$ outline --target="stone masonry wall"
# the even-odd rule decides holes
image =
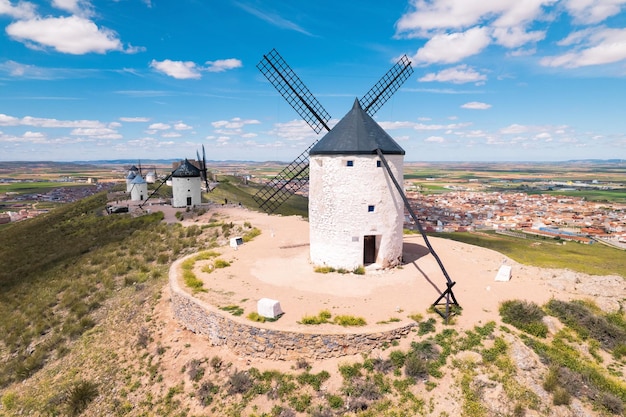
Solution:
[[[276,360],[295,360],[300,358],[319,359],[364,353],[383,346],[408,334],[415,325],[414,323],[384,332],[366,333],[324,334],[301,333],[263,328],[239,322],[223,314],[213,307],[192,296],[180,288],[177,279],[177,271],[182,259],[172,265],[169,275],[172,307],[175,317],[187,328],[195,333],[207,336],[212,345],[226,346],[235,353],[243,356]]]

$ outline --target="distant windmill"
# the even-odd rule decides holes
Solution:
[[[396,266],[402,257],[402,231],[405,209],[409,212],[446,278],[446,289],[433,304],[434,309],[447,320],[451,313],[450,305],[458,305],[451,288],[456,284],[451,280],[441,261],[433,249],[396,176],[402,177],[404,151],[371,117],[392,96],[413,72],[410,61],[405,55],[380,79],[364,97],[356,101],[351,111],[331,130],[327,124],[330,116],[274,48],[269,54],[264,56],[257,67],[317,134],[324,128],[329,132],[320,140],[313,143],[254,196],[261,209],[271,213],[307,183],[311,174],[311,186],[309,194],[310,251],[312,262],[349,269],[357,264],[380,263],[384,266]],[[378,174],[384,166],[388,178]],[[445,311],[438,309],[443,299]]]

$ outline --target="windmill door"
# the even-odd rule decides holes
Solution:
[[[187,197],[186,201],[187,205],[187,206],[191,206],[192,204],[192,197]]]
[[[375,235],[365,235],[364,238],[364,254],[363,261],[364,265],[371,264],[376,262],[376,239]]]

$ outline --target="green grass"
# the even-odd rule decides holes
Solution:
[[[83,183],[61,182],[44,181],[40,182],[23,182],[4,184],[0,185],[0,193],[12,192],[20,194],[45,193],[52,189],[68,187],[87,186],[87,184]]]
[[[209,193],[204,193],[203,197],[213,202],[221,204],[226,200],[231,204],[236,204],[240,203],[247,208],[255,210],[259,210],[259,204],[252,198],[261,187],[259,185],[251,183],[247,184],[243,184],[238,178],[230,176],[219,176],[219,185]],[[276,214],[287,215],[299,215],[304,217],[308,217],[308,198],[294,194],[277,209]]]
[[[626,278],[626,255],[624,251],[596,243],[591,245],[568,242],[563,245],[552,239],[523,239],[492,233],[483,233],[479,234],[473,233],[457,232],[455,233],[438,233],[432,235],[444,238],[491,249],[504,254],[520,263],[545,268],[569,269],[575,271],[595,275],[619,275]]]

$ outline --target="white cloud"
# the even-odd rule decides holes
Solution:
[[[316,137],[316,134],[304,120],[293,120],[286,123],[279,123],[275,124],[275,128],[269,134],[291,141],[296,141],[311,140]]]
[[[77,16],[63,17],[33,18],[29,20],[22,20],[14,22],[7,26],[6,31],[8,35],[34,49],[40,49],[46,47],[51,47],[59,52],[78,55],[89,53],[98,53],[103,54],[109,51],[123,51],[122,44],[113,31],[105,28],[99,28],[93,21]]]
[[[247,125],[255,124],[259,124],[260,122],[254,119],[249,119],[233,118],[229,120],[224,120],[213,122],[211,123],[214,128],[219,129],[240,129]]]
[[[149,125],[148,129],[155,130],[167,130],[171,128],[172,127],[168,124],[162,123],[155,123],[150,125]]]
[[[105,139],[119,139],[123,137],[116,131],[112,129],[106,128],[78,128],[72,130],[70,134],[73,136],[84,136],[100,138]]]
[[[547,57],[543,58],[540,62],[543,66],[572,68],[613,63],[626,59],[626,29],[613,29],[603,28],[595,33],[591,33],[584,44],[578,48],[560,55]],[[574,34],[563,40],[564,44],[569,44],[575,42],[579,42],[584,43],[582,39],[577,36],[580,34]]]
[[[207,66],[206,71],[211,72],[223,72],[228,70],[242,67],[242,62],[237,59],[232,58],[228,59],[213,61],[207,61],[206,64]]]
[[[479,102],[469,102],[462,105],[461,108],[467,109],[480,110],[484,110],[488,109],[492,107],[490,104]]]
[[[192,128],[192,127],[184,123],[180,122],[175,124],[174,125],[174,129],[177,130],[191,130]]]
[[[576,22],[587,24],[594,24],[602,21],[609,17],[620,13],[623,7],[626,3],[626,0],[567,0],[563,2],[565,7],[568,11],[575,19]]]
[[[420,82],[430,82],[434,81],[441,82],[450,82],[456,84],[461,84],[471,82],[478,82],[485,81],[487,78],[485,74],[481,74],[474,69],[466,65],[461,65],[451,68],[445,69],[437,73],[428,73],[419,79]]]
[[[445,139],[443,137],[435,136],[431,136],[427,138],[423,141],[428,142],[441,143],[445,142]]]
[[[418,50],[413,59],[417,64],[422,63],[430,64],[433,63],[453,63],[458,62],[468,57],[479,53],[488,46],[491,41],[487,29],[483,27],[475,27],[464,32],[459,32],[447,34],[439,34],[432,37],[423,47]]]
[[[525,133],[529,131],[529,127],[522,125],[517,124],[513,124],[508,126],[501,129],[500,128],[500,133],[505,134],[516,134]]]
[[[63,120],[44,118],[39,118],[30,116],[26,116],[20,119],[20,118],[15,117],[4,114],[0,114],[0,126],[31,126],[47,128],[102,128],[106,127],[104,123],[94,120]]]
[[[152,60],[149,66],[160,72],[177,79],[200,79],[201,75],[195,63],[190,61],[174,61],[167,59],[163,61]]]
[[[181,137],[181,134],[177,132],[167,132],[163,134],[162,133],[161,137],[166,138],[174,138]]]
[[[150,118],[146,117],[121,117],[118,119],[124,122],[128,122],[132,123],[137,122],[149,122],[150,120]]]
[[[207,67],[202,67],[191,61],[174,61],[167,59],[163,61],[152,60],[149,66],[160,72],[177,79],[200,79],[203,71],[210,72],[223,72],[232,69],[242,67],[242,62],[237,59],[229,59],[206,62]]]
[[[525,28],[518,26],[512,27],[498,27],[493,29],[492,34],[495,39],[497,44],[501,45],[507,48],[515,48],[520,47],[528,43],[541,41],[545,38],[546,32],[544,31],[536,31],[526,32]]]
[[[13,18],[18,19],[28,19],[32,18],[36,16],[36,7],[33,3],[26,1],[21,1],[17,3],[14,7],[9,0],[0,0],[0,15],[7,15]]]
[[[84,16],[82,17],[88,16],[92,14],[92,6],[88,1],[84,0],[53,0],[52,5],[57,8],[74,14]]]

